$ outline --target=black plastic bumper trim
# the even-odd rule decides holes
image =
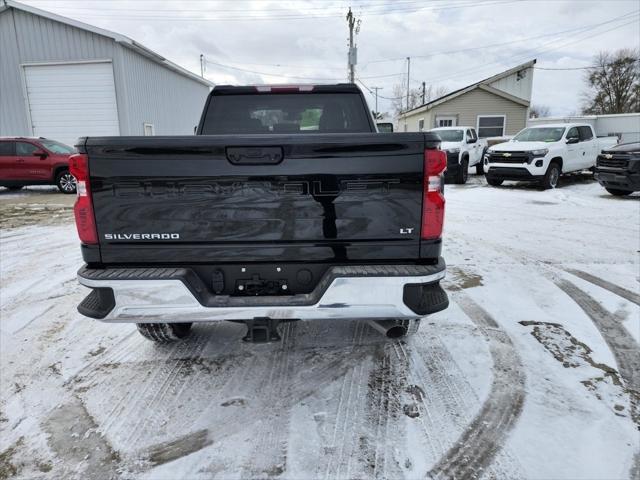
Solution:
[[[449,304],[448,296],[438,282],[424,284],[408,284],[404,286],[403,298],[404,304],[418,315],[426,315],[435,313],[443,310],[447,308]]]
[[[107,287],[102,287],[98,288],[94,288],[77,307],[78,312],[87,317],[97,319],[104,319],[111,311],[115,306],[115,300],[113,290]]]

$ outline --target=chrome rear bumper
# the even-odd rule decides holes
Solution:
[[[97,270],[81,269],[78,275],[79,283],[94,290],[79,307],[79,311],[85,315],[107,322],[163,323],[180,322],[206,322],[230,320],[244,320],[264,317],[278,319],[362,319],[419,318],[430,312],[444,309],[449,303],[438,282],[445,276],[444,261],[435,266],[379,266],[333,267],[311,294],[269,297],[233,297],[221,295],[204,299],[199,285],[194,286],[182,277],[179,270],[158,269],[164,275],[148,274],[151,269],[140,270],[140,275],[128,274],[137,270],[127,269]],[[417,312],[405,303],[407,296],[405,286],[431,289],[423,292],[425,298]],[[95,307],[99,302],[97,292],[107,292],[112,305],[102,309]],[[92,313],[98,311],[105,312],[99,315]]]

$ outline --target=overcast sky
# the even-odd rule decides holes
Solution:
[[[165,2],[154,0],[24,0],[28,4],[126,35],[193,72],[200,73],[199,55],[204,54],[207,61],[205,76],[214,83],[311,83],[346,81],[348,32],[345,16],[350,5],[361,23],[357,37],[358,53],[357,77],[368,87],[380,86],[379,111],[391,110],[390,101],[381,97],[393,97],[394,85],[406,84],[407,56],[411,57],[411,85],[418,88],[422,82],[455,90],[534,58],[538,61],[534,76],[533,104],[548,106],[554,116],[579,112],[584,70],[542,70],[585,67],[592,64],[592,57],[600,50],[612,51],[623,47],[638,48],[640,41],[640,0],[422,0],[283,1],[255,0],[218,1],[198,0]],[[372,108],[373,96],[367,93]]]

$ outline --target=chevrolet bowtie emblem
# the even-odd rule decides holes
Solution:
[[[503,156],[506,157],[511,157],[512,154],[510,153],[503,153]]]
[[[607,159],[611,159],[613,155],[611,154],[604,154],[603,156]]]

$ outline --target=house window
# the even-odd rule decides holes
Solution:
[[[418,122],[418,131],[420,132],[424,131],[424,119],[420,119]]]
[[[482,116],[478,115],[478,126],[477,130],[479,138],[496,137],[504,136],[506,117],[503,115],[492,115]]]
[[[447,127],[456,126],[457,124],[457,118],[454,116],[437,116],[436,119],[436,126],[439,127]]]
[[[143,124],[144,128],[144,136],[153,136],[154,134],[154,125],[149,123],[145,123]]]

